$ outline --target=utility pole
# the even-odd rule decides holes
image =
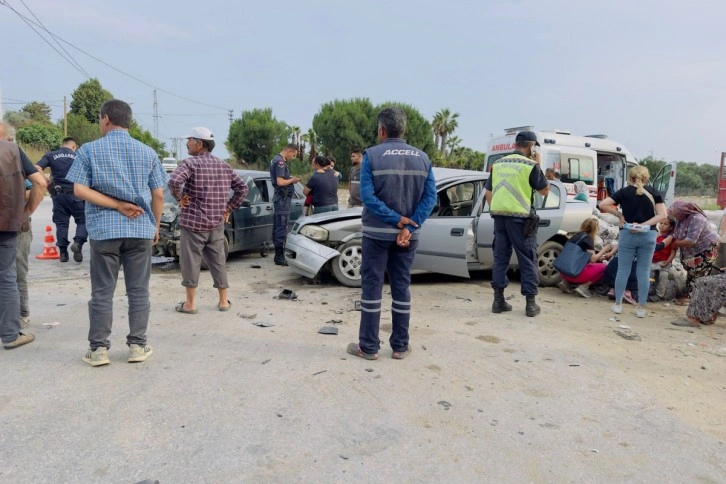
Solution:
[[[63,118],[64,132],[64,137],[68,137],[67,120],[67,96],[64,96]]]
[[[230,125],[232,124],[233,120],[233,110],[229,109],[231,110],[228,110],[229,120]]]
[[[153,91],[153,107],[154,129],[154,135],[158,140],[159,136],[159,125],[158,120],[159,118],[158,111],[157,92],[155,88]]]

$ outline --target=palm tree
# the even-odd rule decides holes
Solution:
[[[444,157],[446,154],[447,138],[455,131],[458,126],[458,121],[459,113],[452,113],[448,108],[444,108],[435,115],[439,117],[439,129],[440,143],[439,148],[441,156]]]
[[[301,128],[298,126],[290,126],[292,138],[291,142],[294,144],[299,146],[301,133]]]
[[[435,146],[437,150],[440,146],[441,128],[441,123],[442,119],[441,112],[437,112],[434,116],[432,120],[432,127],[435,137]]]
[[[449,157],[453,156],[454,152],[460,147],[462,141],[460,137],[456,136],[453,136],[447,140],[447,146],[449,149]]]
[[[312,164],[312,162],[317,154],[316,151],[316,146],[317,142],[316,139],[316,134],[312,128],[311,127],[308,131],[307,135],[309,139],[310,151],[309,156],[309,160]]]

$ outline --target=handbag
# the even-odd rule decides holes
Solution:
[[[554,262],[554,268],[564,275],[570,277],[577,277],[583,270],[591,258],[591,254],[583,249],[577,244],[585,235],[581,234],[567,241],[562,251]]]
[[[539,223],[540,218],[537,213],[534,207],[534,189],[531,193],[530,206],[530,212],[525,221],[523,228],[523,236],[528,237],[534,236],[537,234]]]

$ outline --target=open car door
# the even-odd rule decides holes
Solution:
[[[667,163],[651,180],[652,186],[658,190],[664,200],[665,206],[670,206],[673,201],[674,196],[676,173],[677,165],[675,161],[671,163]]]
[[[471,214],[475,201],[482,192],[483,184],[483,180],[458,180],[437,188],[437,203],[431,216],[423,225],[420,230],[419,243],[411,270],[421,270],[469,278],[468,261],[468,253],[473,252],[474,237],[473,226],[474,218]]]

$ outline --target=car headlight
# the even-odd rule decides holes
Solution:
[[[329,231],[317,225],[305,225],[300,229],[299,233],[304,236],[316,241],[324,241],[328,240],[329,235]]]

